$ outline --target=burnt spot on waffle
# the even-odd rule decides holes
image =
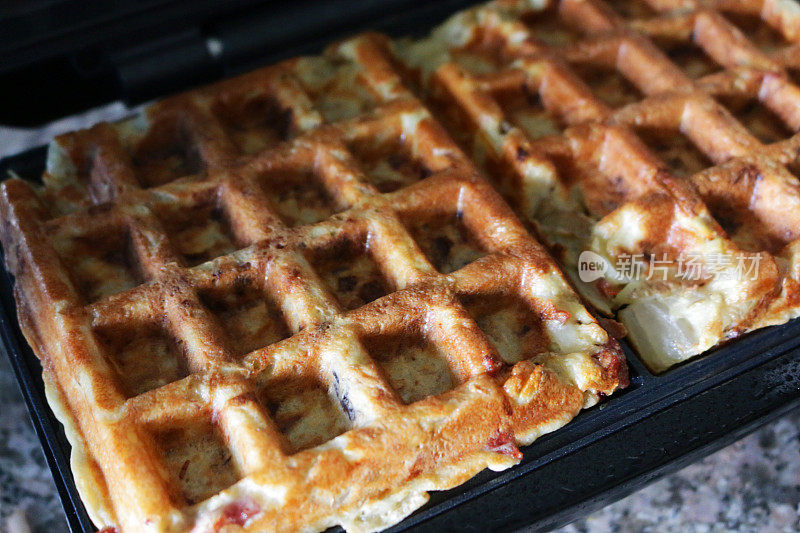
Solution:
[[[679,131],[667,128],[643,127],[635,130],[639,137],[667,166],[670,172],[681,177],[687,177],[697,173],[713,165],[707,156],[685,135]]]
[[[269,199],[275,211],[284,223],[291,227],[317,223],[342,210],[319,177],[312,171],[279,171],[268,173],[259,177],[259,182],[264,192]]]
[[[332,246],[309,252],[309,259],[314,269],[320,276],[345,310],[351,310],[359,307],[391,292],[387,282],[367,247],[366,242],[359,240],[354,242],[349,239],[343,239],[335,242]]]
[[[402,140],[394,137],[390,137],[387,139],[375,138],[359,139],[351,143],[349,148],[359,163],[364,173],[365,179],[381,193],[388,193],[393,192],[426,178],[431,175],[431,171],[423,161],[413,155],[410,150]]]
[[[293,132],[292,123],[292,110],[282,107],[276,99],[267,94],[261,93],[252,94],[248,91],[243,94],[235,93],[215,102],[212,111],[219,119],[228,137],[242,154],[253,154],[274,146],[281,142],[289,140]]]
[[[440,272],[444,274],[449,274],[486,255],[485,251],[469,229],[463,222],[457,213],[443,212],[424,218],[408,215],[406,224],[413,237],[433,266]]]
[[[115,374],[125,396],[132,397],[182,379],[188,375],[188,367],[185,357],[177,343],[163,324],[152,321],[143,321],[130,324],[110,324],[95,329],[96,337],[107,359]]]
[[[717,96],[720,101],[751,134],[764,144],[771,144],[791,137],[794,133],[777,115],[757,98],[731,96],[727,97]]]
[[[503,361],[512,365],[518,362],[535,356],[549,350],[549,338],[540,318],[522,298],[515,294],[469,294],[461,297],[461,302],[480,328],[484,332],[496,349]]]
[[[432,340],[419,331],[413,330],[392,334],[376,334],[362,338],[362,343],[369,354],[381,367],[390,385],[397,393],[405,404],[410,404],[431,396],[435,396],[448,391],[457,384],[447,361],[445,352]]]
[[[102,228],[101,230],[85,235],[72,236],[59,242],[57,249],[77,291],[82,297],[85,303],[93,303],[107,296],[127,290],[141,284],[144,279],[129,231],[122,228]]]
[[[332,439],[341,434],[351,427],[350,417],[343,409],[341,401],[333,398],[329,389],[316,375],[292,374],[271,379],[260,392],[259,398],[289,445],[288,453],[295,453],[319,445]]]
[[[215,314],[227,335],[234,356],[240,357],[255,350],[277,342],[290,336],[290,330],[280,309],[272,297],[249,276],[239,276],[231,286],[222,286],[200,292],[201,302]]]
[[[175,250],[181,254],[188,266],[194,266],[234,251],[238,248],[228,222],[228,218],[220,207],[213,200],[181,208],[167,208],[158,214]]]
[[[174,492],[173,496],[180,504],[193,505],[204,500],[235,483],[241,476],[237,469],[231,452],[225,444],[225,439],[217,427],[209,420],[204,419],[152,432],[171,483]]]
[[[612,108],[616,108],[642,100],[643,95],[636,86],[617,70],[599,64],[572,64],[573,71],[589,86],[596,97]]]
[[[141,140],[131,157],[134,172],[137,179],[144,188],[160,186],[182,177],[194,175],[203,171],[204,165],[197,149],[197,145],[189,138],[189,134],[181,124],[174,120],[161,122],[153,125],[145,138]]]

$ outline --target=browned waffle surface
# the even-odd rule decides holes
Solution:
[[[800,117],[800,53],[800,5],[784,0],[703,1],[683,0],[563,0],[548,2],[496,2],[458,14],[423,40],[397,42],[393,50],[407,77],[418,85],[433,111],[489,177],[520,217],[543,238],[585,297],[600,310],[620,318],[647,366],[659,371],[750,330],[786,321],[798,315],[797,239],[800,235],[800,189],[797,182]],[[601,276],[580,276],[585,256],[604,272]]]
[[[402,81],[381,36],[367,35],[332,48],[323,56],[294,60],[158,103],[136,118],[64,136],[52,143],[41,188],[13,178],[0,187],[1,234],[8,268],[15,275],[17,300],[24,332],[42,361],[53,400],[72,436],[77,482],[97,526],[115,526],[125,531],[318,530],[339,524],[350,530],[375,530],[399,521],[427,501],[427,492],[455,486],[485,468],[507,469],[522,457],[517,447],[565,424],[581,409],[628,382],[621,349],[586,310],[551,259]]]

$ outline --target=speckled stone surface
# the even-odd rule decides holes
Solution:
[[[795,412],[699,462],[656,482],[620,501],[560,530],[565,533],[588,532],[719,532],[723,531],[782,532],[800,531],[800,412]],[[66,522],[50,475],[5,353],[0,353],[0,529],[14,533],[27,531],[58,532],[66,530]],[[0,157],[45,143],[56,133],[86,126],[101,119],[118,118],[127,113],[121,105],[113,105],[81,117],[63,120],[43,130],[16,131],[0,127]]]
[[[592,532],[664,532],[697,533],[730,531],[753,532],[791,532],[800,531],[800,420],[800,413],[794,412],[704,459],[656,482],[622,500],[562,529],[563,533]]]
[[[0,435],[0,514],[10,533],[14,522],[18,522],[25,516],[33,531],[52,532],[66,531],[66,524],[61,505],[56,494],[56,489],[28,415],[27,409],[21,395],[6,354],[3,350],[0,354]]]

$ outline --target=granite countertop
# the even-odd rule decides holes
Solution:
[[[784,532],[800,531],[800,412],[795,412],[765,426],[755,433],[676,473],[666,477],[627,497],[559,530],[565,532],[637,532],[650,531],[701,532],[735,531]],[[0,530],[12,533],[31,531],[53,532],[66,531],[66,524],[53,481],[28,417],[27,411],[5,353],[0,353],[0,408],[3,414],[0,418]],[[120,118],[129,112],[121,105],[115,104],[76,118],[64,119],[42,130],[12,130],[0,127],[0,157],[45,143],[56,133],[86,126],[99,120]]]

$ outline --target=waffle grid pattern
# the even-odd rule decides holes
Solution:
[[[800,122],[800,90],[797,85],[800,20],[797,3],[782,1],[628,1],[563,0],[559,2],[496,2],[457,15],[424,40],[397,43],[393,50],[436,114],[492,179],[492,183],[560,260],[580,291],[597,309],[617,315],[625,324],[638,351],[653,370],[661,370],[752,329],[784,322],[797,315],[797,248],[800,189],[796,178]],[[755,279],[732,272],[737,264],[718,265],[703,283],[680,279],[673,267],[666,279],[631,280],[608,275],[588,284],[577,278],[579,253],[591,249],[613,265],[622,256],[664,259],[674,267],[682,256],[738,258],[759,268]]]
[[[381,528],[400,520],[427,500],[426,491],[453,487],[485,468],[506,468],[522,458],[516,447],[566,423],[582,408],[627,382],[624,360],[618,346],[584,308],[549,257],[399,78],[382,36],[367,35],[332,48],[325,56],[294,60],[153,105],[141,117],[60,137],[51,148],[43,188],[13,178],[2,185],[3,244],[8,268],[15,275],[20,324],[43,363],[51,396],[66,407],[65,423],[72,431],[76,477],[96,523],[129,531],[183,531],[323,529],[338,524],[352,530]]]

